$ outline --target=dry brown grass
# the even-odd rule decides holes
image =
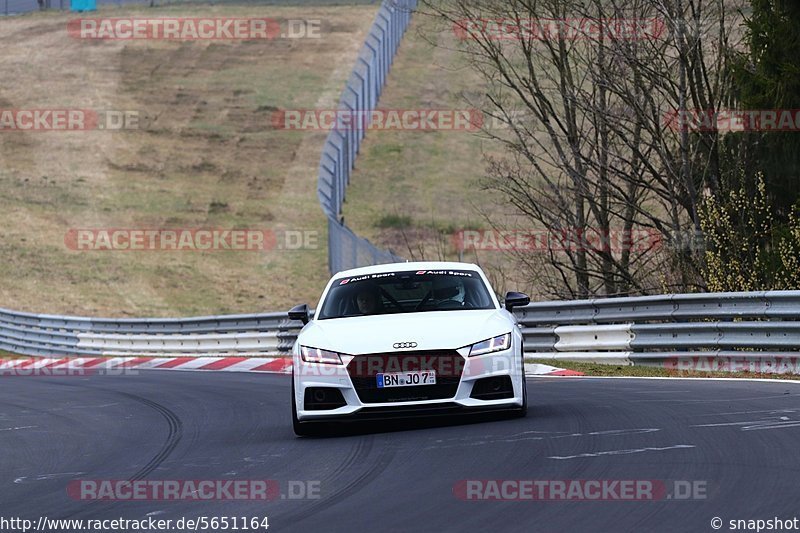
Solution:
[[[302,300],[314,305],[327,278],[325,224],[316,197],[316,171],[325,133],[269,130],[270,112],[277,108],[334,107],[376,12],[375,6],[329,7],[191,6],[150,9],[142,7],[106,8],[91,16],[220,16],[322,19],[321,39],[226,42],[80,41],[67,36],[66,21],[74,15],[56,12],[0,19],[0,68],[5,82],[0,89],[0,108],[68,108],[137,110],[147,118],[139,131],[0,133],[0,222],[5,230],[0,235],[0,306],[37,312],[123,316],[162,316],[281,310]],[[71,228],[202,227],[318,231],[318,249],[300,251],[240,252],[76,252],[66,248],[63,235]]]

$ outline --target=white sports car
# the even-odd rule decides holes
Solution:
[[[527,295],[509,291],[502,306],[482,270],[473,264],[442,262],[418,262],[379,265],[340,272],[328,282],[312,319],[306,304],[294,307],[289,313],[290,320],[303,320],[305,325],[293,347],[292,413],[294,430],[299,436],[315,433],[321,422],[345,419],[384,418],[494,410],[512,410],[524,417],[527,407],[523,354],[522,333],[510,309],[530,303]]]

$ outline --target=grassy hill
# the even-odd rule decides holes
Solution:
[[[135,110],[142,117],[140,129],[122,131],[0,132],[0,265],[0,307],[37,312],[122,316],[172,316],[280,310],[300,301],[314,305],[327,278],[325,223],[316,199],[316,170],[325,133],[270,130],[271,111],[282,108],[328,108],[335,105],[378,6],[372,5],[324,7],[178,5],[153,9],[139,6],[102,8],[94,16],[215,16],[321,20],[321,39],[254,41],[84,41],[68,37],[65,22],[76,15],[52,12],[0,19],[0,68],[5,82],[0,87],[0,109],[72,108],[102,110]],[[199,228],[253,228],[277,233],[303,231],[317,236],[315,248],[300,250],[275,249],[265,252],[217,251],[75,251],[65,244],[65,234],[76,228]]]

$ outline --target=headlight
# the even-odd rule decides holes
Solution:
[[[316,348],[301,346],[301,354],[303,361],[311,363],[338,364],[342,364],[342,362],[339,354],[335,352]]]
[[[511,333],[502,335],[473,344],[470,349],[469,356],[475,356],[505,350],[509,348],[511,341]]]

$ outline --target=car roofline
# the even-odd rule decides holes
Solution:
[[[438,261],[406,262],[389,263],[356,268],[338,272],[331,278],[336,279],[344,277],[352,277],[371,274],[411,270],[466,270],[482,272],[479,266],[472,263],[448,262]]]

